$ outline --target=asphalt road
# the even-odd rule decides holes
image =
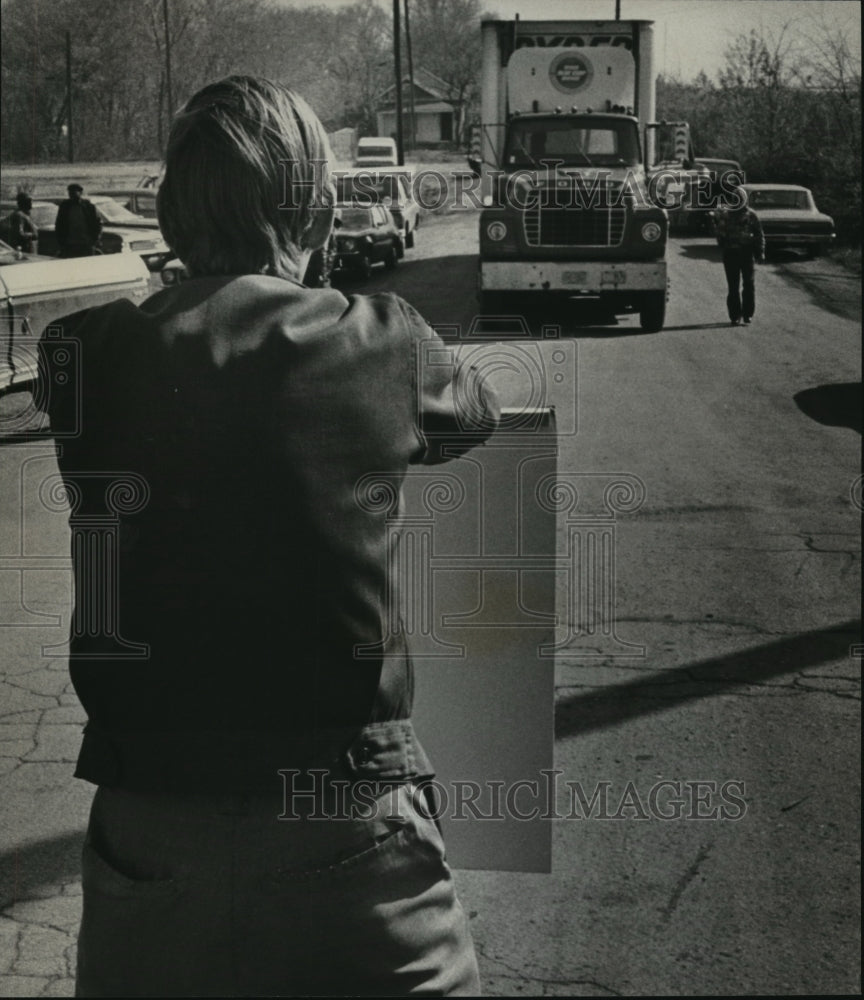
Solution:
[[[557,664],[556,767],[587,790],[605,787],[613,818],[555,820],[552,875],[462,871],[456,874],[477,943],[487,995],[693,995],[857,993],[859,980],[860,479],[860,292],[858,281],[827,261],[783,260],[758,268],[757,317],[749,329],[726,323],[722,269],[708,240],[673,241],[670,254],[672,289],[665,330],[643,335],[635,319],[599,326],[570,308],[527,318],[542,370],[557,373],[554,353],[565,345],[567,379],[542,381],[541,390],[571,432],[561,438],[560,470],[576,474],[625,474],[645,488],[641,507],[616,516],[614,610],[605,633],[578,634]],[[76,864],[89,789],[69,779],[80,719],[61,659],[36,666],[26,652],[47,630],[18,628],[4,664],[4,843],[26,846],[8,855],[0,940],[10,945],[3,993],[72,995],[69,974],[77,915]],[[377,272],[362,291],[390,289],[406,297],[450,339],[468,339],[475,313],[476,214],[429,217],[397,272]],[[2,448],[2,528],[6,539],[27,530],[26,458],[50,457],[50,447]],[[59,607],[64,595],[48,574],[25,595],[31,612]],[[677,818],[660,819],[650,792],[668,781],[683,801]],[[527,399],[523,377],[503,369],[496,377],[504,402],[517,406]],[[733,809],[719,819],[720,787],[730,781]],[[576,627],[583,612],[565,602],[558,609]],[[557,339],[542,339],[544,323],[559,324]],[[18,594],[4,591],[4,609],[18,604]]]
[[[636,512],[617,516],[615,638],[592,648],[590,636],[558,660],[555,766],[589,790],[608,781],[613,814],[631,781],[642,804],[659,781],[680,782],[683,796],[695,795],[693,782],[742,782],[747,813],[737,821],[691,818],[712,808],[684,806],[681,820],[642,819],[638,807],[622,810],[625,820],[563,820],[556,823],[552,876],[461,873],[489,995],[787,994],[855,992],[859,987],[858,833],[860,658],[860,521],[860,291],[858,279],[827,260],[807,261],[790,252],[757,269],[757,315],[751,327],[730,328],[725,313],[725,279],[715,246],[707,239],[681,239],[670,245],[671,294],[664,332],[643,335],[634,317],[603,327],[569,306],[550,317],[576,351],[576,382],[547,381],[548,401],[569,414],[576,396],[577,434],[562,437],[559,470],[572,472],[627,473],[643,482],[646,499]],[[428,219],[396,274],[376,275],[368,289],[388,287],[407,298],[447,336],[469,339],[475,312],[476,215],[464,214]],[[525,385],[505,372],[498,382],[506,403],[525,402]],[[528,314],[532,336],[540,337],[550,315]],[[561,341],[534,341],[548,363]],[[644,657],[627,656],[627,643],[644,646]]]

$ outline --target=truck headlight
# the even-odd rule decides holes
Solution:
[[[653,242],[659,239],[662,234],[662,230],[659,224],[655,222],[649,222],[642,226],[641,232],[642,238],[648,242]]]
[[[498,221],[494,221],[487,226],[486,233],[490,240],[498,242],[504,239],[507,234],[507,228],[504,222]]]
[[[342,240],[338,241],[337,246],[339,250],[346,252],[350,252],[354,250],[357,242],[353,239],[347,238]]]

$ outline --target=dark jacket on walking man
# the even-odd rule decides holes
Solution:
[[[761,224],[755,213],[747,207],[746,193],[740,187],[736,193],[740,199],[738,205],[719,210],[714,219],[714,230],[717,241],[722,250],[723,262],[728,287],[727,304],[728,315],[732,325],[749,325],[755,312],[755,289],[754,260],[765,261],[765,239]]]
[[[82,198],[83,188],[80,184],[72,183],[67,188],[69,197],[60,204],[55,225],[55,232],[61,256],[71,258],[91,255],[96,251],[101,232],[102,225],[95,208],[91,202]]]

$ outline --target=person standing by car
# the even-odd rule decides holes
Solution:
[[[718,211],[714,218],[714,230],[717,242],[721,249],[728,289],[727,308],[730,321],[733,326],[750,324],[755,313],[755,260],[763,262],[765,258],[765,239],[761,224],[755,213],[748,208],[746,192],[738,186],[733,192],[734,204]]]
[[[11,241],[14,248],[19,249],[25,253],[38,254],[38,228],[29,216],[32,209],[32,200],[26,192],[19,192],[16,197],[17,208],[10,216]]]
[[[165,238],[190,274],[139,305],[123,300],[54,322],[41,360],[52,426],[74,407],[79,432],[59,449],[58,463],[71,498],[76,604],[70,642],[71,679],[89,717],[75,775],[97,785],[83,855],[83,911],[78,947],[77,996],[467,996],[480,992],[475,952],[423,783],[434,774],[411,724],[413,669],[403,627],[390,629],[399,587],[388,524],[409,465],[445,462],[487,439],[499,421],[498,403],[478,371],[460,364],[412,306],[392,294],[353,296],[301,285],[310,254],[327,244],[335,211],[326,132],[306,103],[284,86],[249,77],[229,77],[194,94],[172,123],[156,208]],[[108,508],[121,513],[115,566],[93,557],[92,525]],[[79,345],[80,379],[53,380],[51,347],[66,333]]]
[[[58,210],[55,226],[55,232],[61,257],[68,258],[89,256],[97,252],[102,225],[95,208],[91,202],[82,197],[83,187],[77,183],[70,183],[67,188],[68,198],[61,203]]]

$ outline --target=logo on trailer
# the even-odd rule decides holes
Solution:
[[[550,65],[549,74],[552,84],[560,91],[566,94],[572,94],[587,86],[593,77],[593,69],[591,64],[585,56],[576,52],[567,52],[558,55]]]

